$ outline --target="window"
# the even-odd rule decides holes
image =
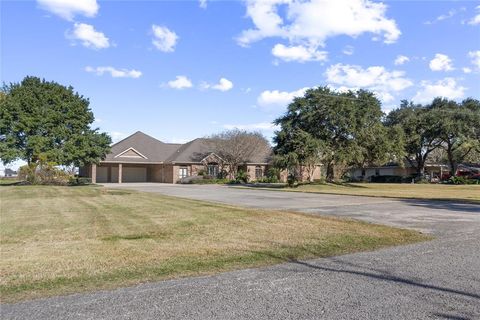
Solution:
[[[375,175],[378,176],[380,175],[380,170],[381,169],[377,168],[375,170]]]
[[[362,169],[361,176],[365,176],[366,174],[366,170],[364,169]]]
[[[186,178],[188,175],[188,168],[186,167],[180,167],[179,170],[179,179]]]
[[[263,176],[263,171],[261,166],[256,166],[255,169],[255,179],[257,179],[257,180],[262,178]]]
[[[218,176],[219,172],[219,168],[218,164],[217,164],[212,163],[207,165],[207,175],[211,176],[216,178]]]

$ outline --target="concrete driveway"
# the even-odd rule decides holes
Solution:
[[[208,277],[189,278],[152,283],[109,291],[52,298],[1,306],[1,319],[473,319],[480,319],[480,205],[434,201],[394,200],[389,199],[240,189],[218,186],[143,184],[123,184],[108,187],[125,188],[251,207],[280,209],[348,217],[374,222],[417,229],[435,234],[438,238],[429,242],[337,257],[307,261],[295,261],[270,267],[230,272]]]

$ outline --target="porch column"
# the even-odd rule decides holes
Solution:
[[[92,164],[91,166],[91,170],[90,175],[91,173],[90,179],[91,177],[91,183],[95,184],[96,182],[96,174],[97,168],[96,164]]]
[[[118,178],[118,183],[122,183],[122,165],[123,164],[119,163]]]

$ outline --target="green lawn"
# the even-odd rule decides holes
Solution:
[[[0,178],[0,185],[12,185],[19,182],[20,181],[15,178]]]
[[[430,237],[412,231],[348,220],[344,220],[293,213],[246,209],[230,206],[123,190],[111,190],[99,187],[0,186],[1,217],[0,230],[1,234],[0,285],[2,302],[8,302],[69,293],[118,287],[149,281],[184,276],[207,274],[240,268],[259,266],[295,259],[330,256],[426,240]]]
[[[434,184],[402,184],[380,183],[347,183],[343,184],[305,184],[294,188],[290,188],[280,185],[267,189],[297,192],[304,192],[350,195],[378,197],[417,199],[441,200],[462,201],[476,203],[480,203],[480,185],[456,185]]]

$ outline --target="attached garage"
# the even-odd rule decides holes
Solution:
[[[99,183],[115,183],[119,181],[119,164],[104,164],[96,167],[96,181]],[[122,182],[147,182],[147,166],[128,166],[122,165]]]
[[[103,166],[98,166],[96,172],[96,181],[99,183],[105,183],[109,182],[108,179],[108,173],[109,167]]]
[[[145,167],[129,167],[123,166],[122,175],[122,182],[147,182],[147,168]]]

